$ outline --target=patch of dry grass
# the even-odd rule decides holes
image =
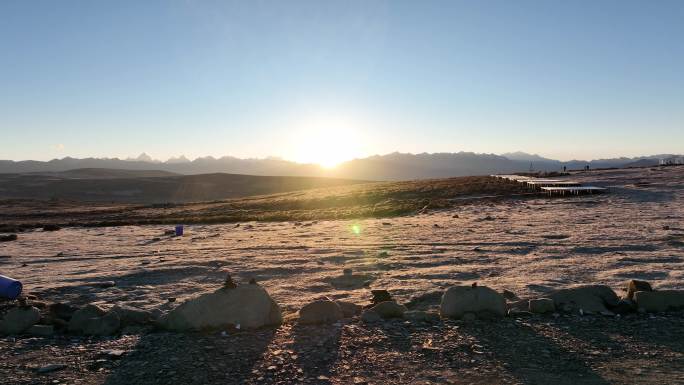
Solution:
[[[100,204],[96,203],[17,201],[0,202],[0,220],[8,226],[35,227],[50,223],[65,225],[105,226],[133,224],[191,223],[224,223],[228,222],[306,220],[387,217],[417,213],[422,210],[446,208],[466,202],[470,199],[498,199],[526,192],[519,186],[483,176],[414,181],[369,183],[305,190],[276,194],[207,202],[156,204],[152,205]]]

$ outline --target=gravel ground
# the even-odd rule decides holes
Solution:
[[[634,315],[622,317],[537,316],[512,318],[496,321],[413,323],[401,320],[393,320],[370,326],[353,319],[327,326],[305,326],[286,324],[276,330],[249,331],[223,335],[219,333],[203,334],[148,333],[110,338],[88,338],[65,336],[42,338],[0,338],[0,372],[5,383],[20,384],[51,383],[76,384],[164,384],[171,383],[194,384],[214,383],[237,384],[481,384],[500,383],[523,384],[582,384],[635,383],[672,384],[684,382],[684,319],[681,313],[660,315]],[[47,373],[39,373],[37,369],[50,364],[64,364],[65,368]]]

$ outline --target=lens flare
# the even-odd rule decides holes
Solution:
[[[355,224],[351,226],[351,230],[355,235],[359,235],[361,232],[361,226],[357,224]]]

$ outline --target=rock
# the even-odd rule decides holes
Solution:
[[[82,308],[75,311],[72,315],[70,319],[68,329],[73,332],[81,332],[90,319],[96,318],[100,318],[106,314],[106,311],[98,306],[90,304]]]
[[[510,308],[508,312],[508,316],[513,317],[520,317],[531,316],[534,314],[528,311],[515,308]]]
[[[547,298],[539,298],[537,299],[533,299],[529,300],[529,310],[531,313],[535,313],[539,314],[555,312],[555,305],[553,299]]]
[[[111,281],[104,281],[93,283],[92,286],[102,288],[108,288],[116,286],[116,283],[117,282],[109,280]]]
[[[116,349],[106,349],[101,351],[100,352],[101,355],[111,359],[119,359],[124,356],[127,352],[126,350]]]
[[[433,322],[439,320],[439,316],[437,313],[417,310],[412,310],[404,312],[403,317],[405,319],[414,322]]]
[[[150,323],[152,316],[151,312],[144,310],[132,307],[119,305],[115,305],[111,310],[111,311],[116,313],[119,317],[121,321],[122,326],[137,325],[144,325]]]
[[[24,332],[40,320],[40,313],[39,309],[29,306],[24,307],[15,307],[9,310],[5,315],[2,321],[0,321],[0,334],[18,334]]]
[[[379,314],[372,310],[368,309],[367,309],[361,314],[361,318],[363,322],[370,323],[378,322],[382,320],[382,318]]]
[[[5,242],[16,241],[18,238],[17,234],[8,234],[6,235],[0,235],[0,242]]]
[[[102,317],[89,319],[84,326],[82,333],[86,335],[90,335],[105,336],[116,334],[119,329],[121,325],[121,322],[118,314],[110,311]]]
[[[334,302],[336,302],[342,311],[344,317],[347,318],[352,317],[359,314],[361,312],[362,308],[361,306],[353,303],[351,302],[338,300]]]
[[[370,302],[374,305],[379,303],[388,301],[392,301],[392,298],[390,294],[387,290],[381,289],[374,289],[376,290],[371,290],[371,295],[372,293],[373,297]]]
[[[505,289],[502,292],[503,297],[507,300],[514,301],[519,299],[515,293],[509,290]]]
[[[353,274],[353,270],[350,268],[347,268],[343,269],[343,275],[347,276],[351,276]]]
[[[634,300],[634,294],[639,291],[653,291],[653,290],[649,282],[638,280],[630,280],[627,284],[627,299]]]
[[[440,307],[440,313],[442,317],[456,318],[459,319],[466,313],[474,313],[479,316],[485,316],[489,315],[498,316],[506,316],[506,302],[504,298],[501,294],[490,288],[483,286],[455,286],[448,289],[443,295]]]
[[[159,324],[165,329],[178,331],[212,329],[235,325],[239,325],[243,328],[251,329],[266,326],[276,326],[282,324],[282,317],[280,308],[265,290],[258,285],[241,285],[233,289],[221,288],[212,293],[208,293],[186,301],[170,312],[161,317]]]
[[[114,311],[107,312],[103,309],[95,305],[90,304],[74,312],[68,324],[68,331],[76,333],[81,333],[87,335],[111,335],[117,332],[121,325],[121,321],[119,315]]]
[[[314,324],[333,323],[343,318],[343,312],[340,306],[335,302],[328,299],[323,300],[317,300],[304,306],[303,308],[299,310],[300,317],[299,318],[299,323],[304,324]]]
[[[50,336],[54,334],[54,326],[52,325],[32,325],[27,331],[28,334],[39,336]]]
[[[334,277],[327,277],[322,280],[328,283],[335,288],[343,290],[348,289],[355,289],[364,287],[369,285],[375,278],[374,276],[367,274],[348,274],[343,271],[342,275]]]
[[[42,227],[43,231],[56,231],[61,230],[61,227],[57,225],[53,224],[47,224],[49,225],[45,225]]]
[[[406,311],[408,311],[406,307],[393,301],[387,301],[379,303],[370,309],[376,313],[382,318],[386,319],[391,318],[401,318]]]
[[[549,294],[549,298],[553,299],[556,307],[568,311],[581,311],[584,313],[598,313],[609,310],[608,308],[616,306],[620,299],[610,287],[603,285],[587,285],[571,288],[558,290]]]
[[[476,320],[477,319],[477,315],[476,314],[471,312],[467,312],[466,314],[465,312],[461,318],[461,319],[466,322],[472,322]]]
[[[625,299],[621,299],[616,306],[612,308],[613,311],[618,314],[625,314],[633,312],[637,310],[637,309],[636,305],[633,300]]]
[[[60,364],[50,364],[38,368],[36,372],[43,374],[61,370],[65,369],[68,365]]]
[[[66,320],[70,320],[75,311],[79,310],[77,307],[67,304],[57,302],[59,303],[53,303],[48,306],[48,312],[52,317],[61,319]]]
[[[647,312],[661,312],[669,310],[675,310],[684,308],[684,290],[659,290],[657,291],[637,291],[634,295],[635,301],[638,308],[640,311],[642,309]]]
[[[237,287],[237,283],[233,280],[230,274],[227,274],[226,278],[224,282],[224,288],[229,289],[233,289]]]

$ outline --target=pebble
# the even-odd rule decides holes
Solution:
[[[58,371],[67,368],[67,365],[61,364],[48,364],[50,365],[43,366],[37,369],[37,372],[42,374],[47,373]]]

